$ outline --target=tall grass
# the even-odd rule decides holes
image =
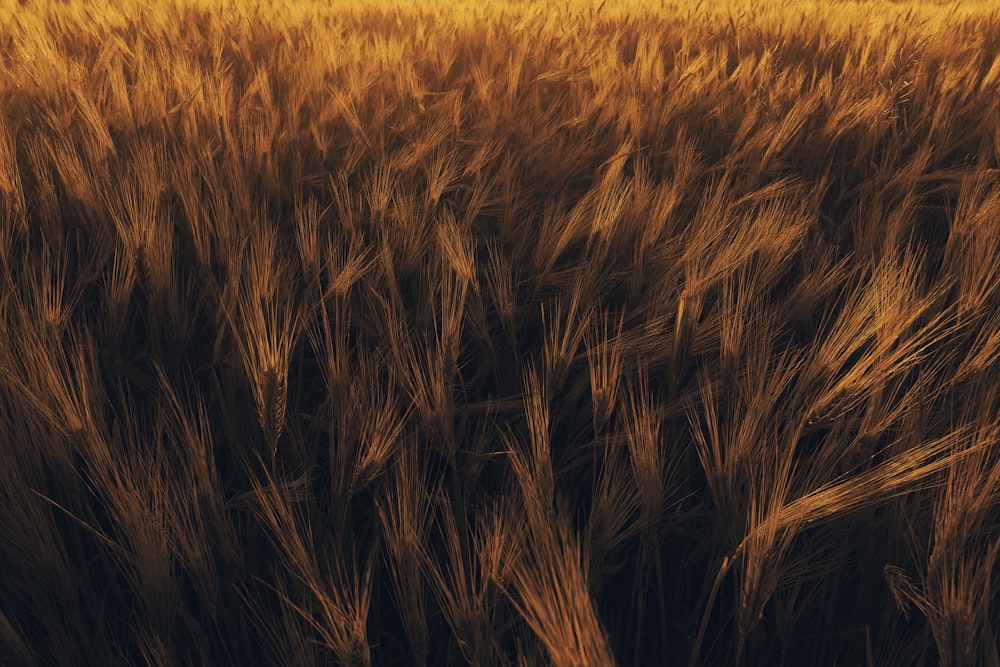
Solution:
[[[174,2],[0,3],[0,621],[0,663],[24,665],[485,665],[737,664],[998,665],[1000,286],[1000,16],[990,3],[836,2],[755,3],[483,3]]]

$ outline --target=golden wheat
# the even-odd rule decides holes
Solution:
[[[1000,665],[998,618],[1000,380],[1000,232],[1000,11],[988,0],[919,3],[912,0],[530,3],[275,0],[0,2],[0,536],[0,664],[35,665],[747,664]]]

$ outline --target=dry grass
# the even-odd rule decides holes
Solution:
[[[1000,665],[1000,449],[1000,362],[1000,15],[990,2],[855,1],[598,3],[360,2],[0,2],[0,601],[0,663],[16,665],[587,665]]]

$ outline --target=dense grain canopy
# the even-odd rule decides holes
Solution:
[[[772,0],[568,2],[177,1],[0,2],[0,665],[777,665],[997,665],[1000,532],[1000,14],[992,0],[953,2]]]

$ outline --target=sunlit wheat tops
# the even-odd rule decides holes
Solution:
[[[927,665],[1000,667],[1000,55],[1000,7],[987,0],[724,0],[709,2],[291,0],[0,2],[0,665],[339,665],[352,666]]]

